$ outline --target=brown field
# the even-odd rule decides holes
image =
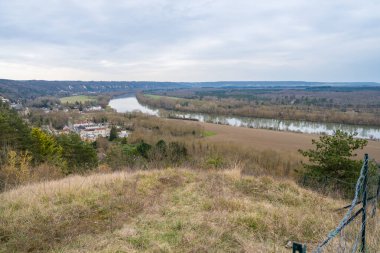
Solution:
[[[255,150],[270,149],[277,151],[297,152],[298,149],[307,149],[313,147],[311,143],[312,139],[318,139],[319,135],[278,131],[262,129],[255,129],[214,124],[210,123],[190,122],[185,122],[188,124],[200,124],[204,127],[205,131],[211,131],[216,133],[214,136],[207,137],[208,141],[216,143],[231,143],[254,148]],[[362,157],[364,153],[368,153],[370,157],[380,162],[380,141],[368,141],[368,144],[364,150],[358,152],[358,158]]]

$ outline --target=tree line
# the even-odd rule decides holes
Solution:
[[[28,174],[32,175],[39,166],[45,164],[56,169],[58,173],[65,175],[87,170],[97,166],[98,160],[95,148],[89,143],[82,141],[78,135],[73,133],[57,136],[52,135],[38,128],[31,127],[13,110],[9,108],[7,104],[0,103],[0,189],[7,185],[20,183],[18,181],[27,180],[23,177],[19,177],[21,168],[28,168]]]
[[[238,100],[230,98],[226,99],[218,99],[210,97],[204,98],[202,100],[178,98],[174,99],[170,97],[160,96],[162,97],[152,97],[139,93],[136,97],[140,103],[148,105],[152,107],[183,112],[198,113],[205,113],[215,115],[221,115],[247,117],[268,118],[287,120],[301,120],[313,122],[338,123],[348,124],[369,125],[380,126],[380,109],[375,108],[370,111],[359,111],[335,108],[325,108],[320,106],[287,104],[269,105],[261,104],[254,101],[248,101]]]

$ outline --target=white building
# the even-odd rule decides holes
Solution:
[[[99,137],[108,137],[110,134],[110,130],[108,127],[102,126],[90,126],[83,129],[80,131],[80,135],[81,139],[89,141],[94,141]]]
[[[93,106],[88,108],[84,109],[87,111],[102,111],[103,110],[101,106]]]
[[[130,132],[126,131],[120,131],[122,132],[118,132],[118,137],[121,138],[127,138],[129,136]]]
[[[1,102],[5,103],[9,103],[10,101],[10,100],[5,98],[1,96],[0,97]]]

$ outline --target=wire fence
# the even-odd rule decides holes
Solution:
[[[349,252],[351,253],[362,252],[370,253],[375,252],[380,252],[380,229],[377,223],[380,222],[379,215],[376,215],[380,197],[380,166],[375,173],[369,173],[369,162],[368,155],[366,154],[360,171],[360,175],[355,185],[352,186],[355,191],[354,196],[350,204],[336,210],[341,211],[345,210],[345,214],[335,229],[331,230],[327,235],[312,251],[313,253],[332,252],[344,253]],[[302,245],[295,243],[293,245],[293,252],[306,253],[306,245]]]

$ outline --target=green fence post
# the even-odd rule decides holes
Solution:
[[[367,197],[367,193],[368,173],[368,154],[365,154],[364,159],[364,173],[363,190],[363,194],[362,205],[363,203],[362,210],[362,239],[361,248],[360,252],[365,252],[366,248],[366,217]]]
[[[306,245],[298,243],[293,242],[293,253],[306,253]]]

